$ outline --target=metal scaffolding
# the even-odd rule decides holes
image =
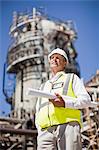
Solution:
[[[13,15],[13,22],[10,28],[10,35],[12,38],[12,42],[9,47],[7,55],[7,59],[4,68],[3,90],[6,100],[11,106],[11,112],[8,118],[0,118],[0,149],[2,150],[6,149],[7,150],[15,150],[19,149],[26,150],[36,150],[36,139],[37,133],[34,122],[35,116],[35,110],[36,98],[31,97],[26,95],[27,88],[39,88],[40,84],[48,79],[50,75],[49,65],[47,59],[49,52],[58,47],[62,49],[67,52],[69,59],[69,63],[66,69],[66,72],[73,72],[80,76],[80,72],[79,65],[76,60],[77,56],[76,50],[74,46],[74,42],[77,37],[77,33],[74,26],[72,20],[63,21],[57,20],[53,20],[49,18],[45,15],[33,8],[32,14],[25,14],[14,12]],[[94,109],[83,110],[84,129],[83,127],[82,131],[82,138],[83,146],[87,148],[91,148],[95,150],[95,146],[97,148],[98,143],[99,121],[97,116],[98,114],[98,108]],[[95,101],[99,101],[99,85],[99,72],[98,75],[98,79],[95,80],[95,88],[91,84],[92,80],[86,83],[86,88],[92,96],[92,101],[95,97]],[[10,82],[10,86],[6,85]],[[98,90],[98,97],[97,95]],[[97,83],[97,88],[96,86]]]

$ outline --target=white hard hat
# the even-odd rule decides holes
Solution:
[[[52,55],[57,53],[58,54],[62,55],[66,60],[68,63],[68,58],[66,52],[63,50],[59,48],[57,48],[52,51],[51,52],[50,54],[49,52],[48,59],[49,61],[50,59],[50,58]]]

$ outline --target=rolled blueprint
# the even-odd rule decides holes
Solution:
[[[36,97],[41,97],[50,99],[54,99],[58,97],[53,93],[51,93],[44,91],[38,90],[36,89],[28,88],[27,95],[30,95]],[[91,102],[88,107],[95,107],[99,106],[99,102]],[[71,97],[69,96],[61,95],[63,99],[67,99],[71,101]],[[72,100],[75,101],[77,101],[75,100],[77,99],[72,97]]]

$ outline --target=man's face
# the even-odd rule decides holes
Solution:
[[[52,72],[56,73],[60,71],[63,71],[66,65],[66,61],[64,57],[62,55],[58,54],[53,54],[50,58],[50,62],[49,60],[51,71],[52,69]]]

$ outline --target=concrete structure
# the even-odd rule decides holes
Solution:
[[[36,99],[26,95],[26,90],[27,92],[28,87],[33,88],[38,88],[43,81],[49,78],[50,73],[49,66],[47,58],[49,52],[54,49],[54,48],[59,47],[63,49],[68,53],[70,62],[66,70],[68,72],[74,72],[78,74],[79,76],[80,72],[76,61],[77,54],[75,49],[73,43],[77,36],[77,34],[74,28],[73,22],[70,20],[63,22],[54,20],[54,21],[46,17],[39,12],[34,8],[33,9],[32,14],[21,14],[23,13],[17,14],[15,11],[13,14],[13,22],[10,29],[10,34],[12,38],[12,42],[9,48],[7,56],[7,71],[8,75],[10,75],[14,73],[16,76],[15,87],[13,93],[12,91],[12,96],[7,95],[7,91],[6,93],[7,101],[8,102],[10,103],[12,107],[13,117],[19,118],[25,118],[28,113],[30,113],[32,117],[35,110],[35,107]]]
[[[9,48],[7,55],[7,68],[6,64],[4,68],[4,73],[3,92],[6,97],[6,101],[11,104],[11,112],[10,117],[0,118],[0,150],[4,150],[5,149],[10,150],[14,149],[27,150],[36,150],[37,148],[36,140],[37,132],[34,126],[34,115],[36,99],[26,95],[26,90],[27,92],[28,87],[33,88],[38,88],[41,83],[49,78],[50,74],[49,65],[47,59],[48,53],[57,47],[64,49],[68,53],[69,59],[69,64],[66,70],[68,72],[74,72],[80,76],[79,66],[76,61],[77,53],[74,47],[74,42],[77,36],[77,34],[74,28],[73,22],[70,20],[65,22],[57,20],[53,20],[48,18],[43,14],[43,15],[34,8],[33,9],[32,14],[21,14],[23,13],[17,14],[15,11],[13,14],[13,22],[10,29],[10,34],[12,38],[12,42]],[[99,131],[99,126],[98,107],[90,109],[90,108],[82,110],[83,114],[83,121],[82,136],[83,150],[91,149],[94,150],[99,149],[98,144],[99,146],[99,137],[98,139]],[[89,80],[86,84],[86,88],[91,96],[93,101],[99,101],[99,71],[97,71],[97,74]],[[10,87],[9,85],[9,89],[5,83],[9,83],[9,80],[14,82],[10,82]],[[9,77],[6,79],[6,75]],[[15,77],[13,79],[11,75]],[[7,69],[7,74],[5,73]]]

